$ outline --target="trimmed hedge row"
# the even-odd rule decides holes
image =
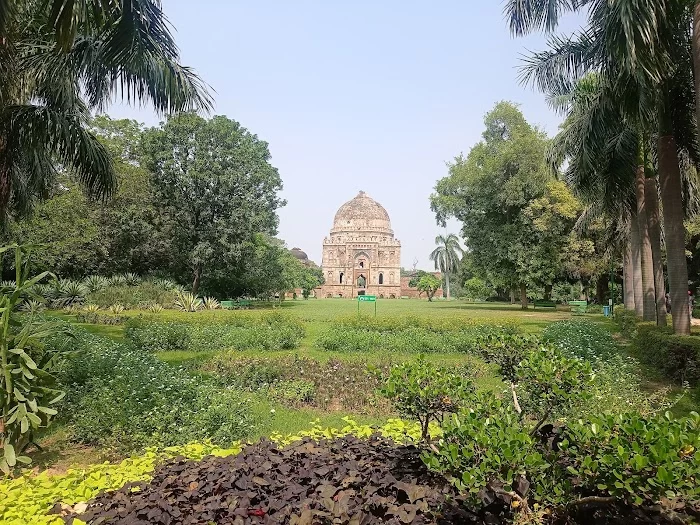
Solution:
[[[138,347],[150,351],[169,351],[178,350],[201,351],[227,349],[258,349],[273,350],[292,349],[298,347],[304,335],[304,328],[299,321],[286,316],[276,314],[236,316],[207,316],[196,314],[189,314],[189,318],[173,320],[169,317],[153,316],[133,318],[126,323],[125,336]]]
[[[663,373],[666,377],[683,382],[687,381],[692,385],[700,384],[700,337],[675,335],[670,327],[661,328],[649,323],[638,323],[636,336],[633,343],[639,358]]]

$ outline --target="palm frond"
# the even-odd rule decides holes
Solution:
[[[42,173],[53,173],[52,157],[56,157],[63,166],[69,167],[91,197],[110,197],[116,187],[116,178],[110,156],[105,148],[94,135],[84,128],[80,115],[68,114],[62,111],[55,111],[48,107],[35,105],[16,105],[3,107],[0,113],[0,133],[6,140],[6,154],[14,163],[14,180],[12,189],[20,200],[16,203],[22,208],[27,195],[38,195],[46,187],[46,176],[41,177]],[[29,170],[34,177],[27,177],[23,170]],[[31,182],[38,179],[39,188]],[[23,181],[28,185],[23,187]]]
[[[504,7],[504,14],[508,22],[512,34],[518,36],[522,36],[531,32],[539,30],[550,32],[556,29],[563,14],[576,10],[581,2],[574,0],[509,0]]]

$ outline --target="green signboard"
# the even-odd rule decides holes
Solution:
[[[358,302],[358,316],[360,313],[360,303],[363,302],[373,302],[374,304],[375,316],[376,318],[377,312],[377,300],[376,302],[377,297],[374,295],[359,295],[357,296]]]

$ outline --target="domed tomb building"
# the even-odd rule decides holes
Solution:
[[[322,266],[325,282],[318,296],[326,298],[335,297],[356,297],[360,295],[375,295],[380,298],[399,298],[401,294],[400,257],[401,245],[399,240],[395,239],[387,211],[377,202],[361,190],[356,197],[342,205],[336,213],[330,235],[323,240]]]

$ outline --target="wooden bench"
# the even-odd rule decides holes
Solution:
[[[544,308],[551,308],[556,309],[556,303],[553,301],[537,300],[533,302],[533,308],[536,309],[537,307]]]
[[[577,314],[584,314],[587,312],[587,308],[588,304],[587,301],[569,301],[568,303],[571,308],[572,313]]]
[[[221,305],[223,309],[246,309],[252,306],[252,300],[242,300],[232,301],[221,301]]]

